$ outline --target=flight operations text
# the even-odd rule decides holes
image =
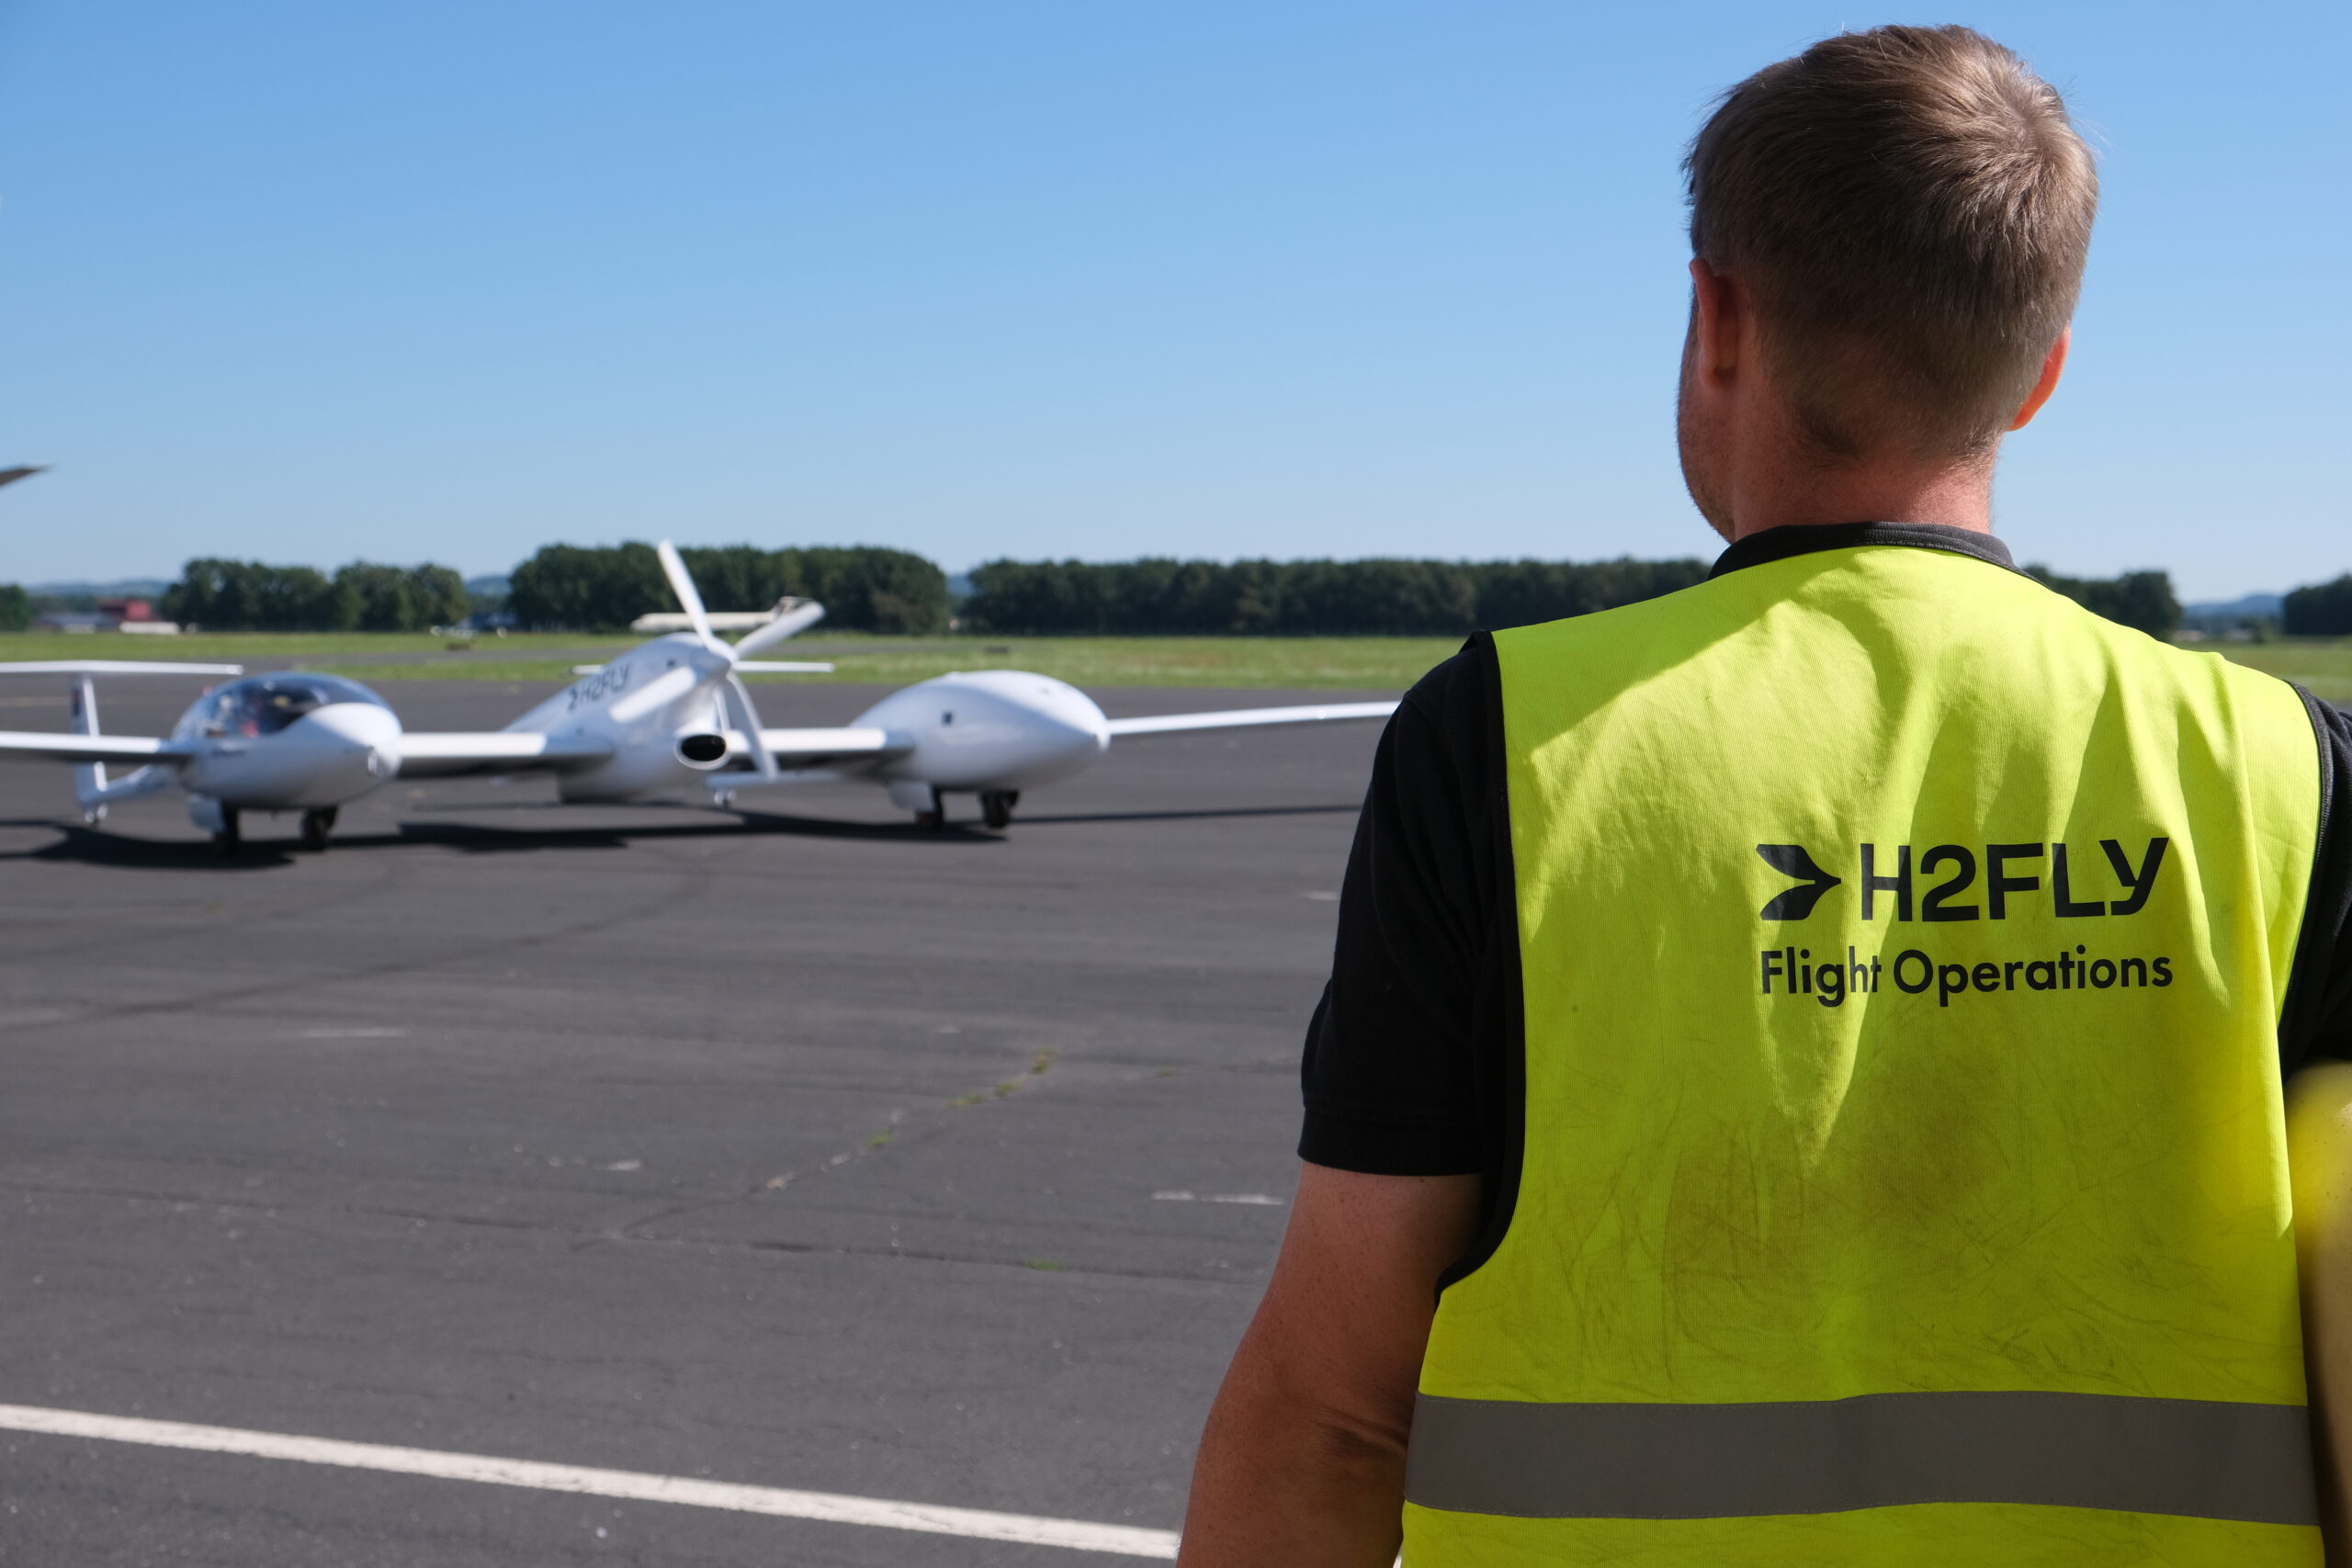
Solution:
[[[1849,944],[1843,958],[1815,962],[1811,949],[1793,946],[1764,950],[1758,955],[1761,995],[1810,998],[1826,1008],[1840,1007],[1850,998],[1876,994],[1890,976],[1897,991],[1915,997],[1933,991],[1939,1006],[1950,1007],[1954,998],[1972,993],[2048,992],[2169,987],[2174,979],[2170,956],[2090,956],[2086,943],[2052,955],[1969,963],[1941,962],[1922,949],[1905,949],[1888,962],[1877,953],[1864,958]]]

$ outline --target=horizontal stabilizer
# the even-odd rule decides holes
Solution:
[[[86,735],[36,732],[0,731],[0,760],[43,761],[77,763],[115,762],[135,765],[154,762],[175,764],[187,761],[191,752],[184,745],[159,738],[111,735]]]
[[[1399,705],[1394,700],[1377,702],[1274,707],[1191,713],[1110,720],[1107,732],[1114,738],[1201,730],[1293,725],[1337,721],[1386,719]]]
[[[779,601],[768,623],[753,629],[735,645],[734,653],[739,661],[762,649],[791,637],[821,620],[827,612],[821,604],[787,597]]]
[[[642,635],[662,635],[695,629],[692,615],[675,612],[654,612],[639,616],[629,624],[628,631]],[[771,612],[706,612],[706,619],[714,631],[745,631],[764,627],[773,618]]]
[[[401,778],[439,778],[537,772],[564,772],[590,766],[611,758],[613,749],[607,744],[557,739],[534,731],[488,731],[481,732],[404,732],[399,739]]]
[[[41,675],[53,674],[235,676],[243,673],[243,665],[167,661],[80,660],[0,663],[0,675]]]

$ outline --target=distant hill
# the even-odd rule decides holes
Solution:
[[[2278,593],[2253,593],[2233,601],[2192,603],[2184,606],[2185,617],[2191,621],[2213,620],[2232,623],[2258,619],[2278,619],[2282,614],[2283,595]]]

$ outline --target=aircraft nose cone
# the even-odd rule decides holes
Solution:
[[[1108,720],[1092,700],[1072,687],[1047,688],[1039,715],[1048,720],[1067,754],[1099,754],[1109,747]]]
[[[1093,756],[1108,749],[1109,741],[1107,728],[1089,726],[1068,717],[1057,716],[1053,725],[1053,736],[1057,753],[1063,757]]]
[[[316,733],[363,757],[368,773],[377,778],[388,777],[397,768],[401,726],[391,710],[362,703],[339,703],[319,707],[304,716],[303,722]]]

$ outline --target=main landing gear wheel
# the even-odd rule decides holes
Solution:
[[[223,853],[236,853],[241,844],[240,814],[235,807],[222,807],[220,814],[220,827],[213,833],[213,840]]]
[[[915,811],[915,822],[920,829],[933,832],[943,831],[945,824],[944,799],[938,789],[934,787],[930,790],[928,807]]]
[[[1009,826],[1020,797],[1018,791],[983,791],[979,796],[984,823],[989,829],[1001,830]]]
[[[319,852],[325,850],[337,817],[336,807],[307,810],[302,815],[300,829],[301,843],[306,850]]]

